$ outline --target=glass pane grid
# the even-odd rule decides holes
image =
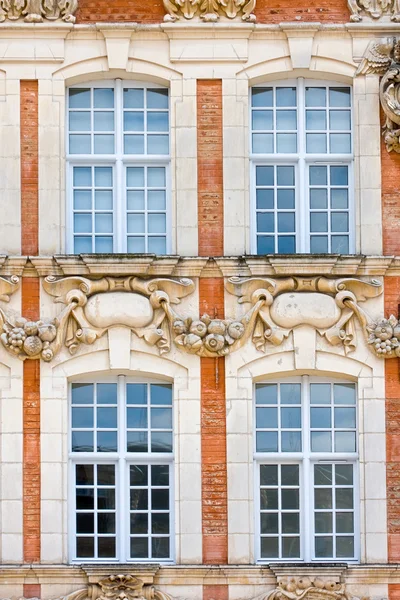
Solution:
[[[172,397],[172,387],[168,385],[154,384],[127,384],[127,404],[126,408],[127,422],[127,452],[140,453],[169,453],[173,452]]]
[[[343,559],[354,559],[355,549],[354,524],[355,520],[354,511],[354,468],[352,464],[319,464],[314,466],[314,520],[315,540],[314,549],[316,558]]]
[[[295,208],[296,204],[295,195],[295,165],[257,165],[256,170],[256,211],[257,233],[257,254],[296,253],[296,217]]]
[[[351,118],[351,89],[347,87],[319,87],[306,86],[305,94],[306,152],[314,154],[348,154],[352,153]]]
[[[271,86],[273,87],[257,87],[252,89],[252,150],[254,154],[297,153],[297,91],[295,87]]]
[[[278,559],[282,558],[293,559],[300,558],[300,496],[299,465],[295,464],[260,464],[260,520],[261,542],[261,558]]]
[[[137,167],[127,167],[126,176],[127,202],[127,230],[128,236],[127,241],[128,253],[143,253],[166,254],[167,208],[166,168],[158,166]]]
[[[130,465],[130,557],[135,560],[148,559],[154,559],[165,560],[170,558],[170,465],[166,464],[148,465]]]
[[[275,452],[302,452],[302,444],[301,391],[301,384],[280,384],[260,384],[256,386],[256,452],[270,453]]]
[[[168,90],[163,89],[129,88],[124,88],[123,128],[124,148],[124,154],[169,155],[169,105]]]
[[[115,465],[111,464],[75,464],[76,504],[76,557],[92,559],[116,559],[116,494]]]
[[[73,166],[73,218],[74,250],[75,254],[88,253],[113,253],[114,239],[114,218],[113,207],[114,203],[113,180],[113,166]]]
[[[69,153],[74,155],[81,154],[114,154],[115,150],[114,88],[70,88],[69,93]]]
[[[320,384],[312,383],[310,387],[311,395],[310,420],[311,452],[329,453],[333,452],[356,453],[356,397],[354,384]]]
[[[310,225],[310,252],[315,253],[332,253],[347,254],[350,250],[350,213],[349,190],[349,165],[309,165],[309,193]]]
[[[117,384],[91,384],[73,384],[71,392],[72,396],[71,443],[71,452],[94,452],[105,453],[118,451],[118,438],[117,434],[118,428],[117,401]]]

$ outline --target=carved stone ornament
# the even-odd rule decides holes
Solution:
[[[390,38],[370,43],[357,71],[356,75],[362,74],[364,75],[373,73],[383,76],[380,83],[380,102],[386,118],[386,122],[383,128],[383,136],[388,152],[394,151],[400,154],[400,39],[394,38]]]
[[[171,600],[171,597],[167,594],[158,590],[149,584],[144,584],[142,580],[131,575],[125,574],[119,575],[111,575],[95,584],[90,584],[85,588],[54,600]],[[13,600],[8,597],[1,600]],[[25,600],[25,598],[21,598],[18,600]]]
[[[230,19],[233,19],[240,16],[243,21],[252,22],[257,21],[254,12],[256,5],[256,0],[162,0],[167,13],[163,20],[167,22],[173,22],[177,20],[182,16],[186,19],[189,20],[198,15],[204,22],[215,22],[219,20],[220,16],[224,16]]]
[[[51,21],[60,19],[68,23],[74,23],[76,19],[74,15],[78,7],[78,0],[0,0],[0,23],[7,20],[14,21],[23,18],[26,23],[39,23],[45,20]]]
[[[269,346],[280,346],[295,328],[304,325],[312,326],[330,345],[343,347],[346,354],[355,350],[357,344],[355,322],[359,322],[365,339],[373,352],[380,358],[400,357],[400,324],[394,316],[387,319],[372,320],[360,305],[368,299],[378,297],[382,292],[381,282],[374,280],[367,282],[353,278],[330,279],[325,277],[305,277],[230,279],[225,283],[227,291],[238,298],[238,304],[249,305],[246,311],[241,317],[220,319],[205,315],[193,318],[181,314],[173,307],[195,291],[195,285],[191,279],[172,280],[168,278],[142,279],[138,277],[107,277],[92,280],[81,276],[73,276],[60,279],[50,276],[43,281],[43,289],[64,307],[53,321],[44,319],[34,322],[21,317],[11,318],[0,308],[0,340],[7,351],[23,360],[40,358],[49,363],[64,346],[73,355],[80,345],[92,345],[112,327],[126,327],[151,346],[155,346],[161,355],[170,352],[172,342],[183,351],[205,357],[224,356],[241,348],[250,338],[258,351],[265,352]],[[15,283],[0,279],[0,292],[8,293]]]
[[[345,584],[323,579],[318,577],[314,578],[306,577],[283,577],[278,579],[278,587],[267,595],[263,600],[362,600],[366,600],[365,598],[361,599],[356,598],[346,590]]]
[[[354,22],[358,22],[362,20],[362,16],[366,15],[375,20],[385,16],[390,17],[390,20],[396,22],[400,22],[400,4],[399,0],[348,0],[348,6],[351,13],[350,20]]]

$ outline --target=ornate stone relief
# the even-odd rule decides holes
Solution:
[[[218,21],[221,15],[225,16],[230,19],[233,19],[240,16],[243,21],[252,22],[257,21],[254,12],[256,5],[256,0],[162,0],[167,13],[164,18],[164,21],[169,22],[178,20],[181,16],[189,20],[198,15],[204,22],[214,22]]]
[[[394,38],[388,38],[385,40],[380,40],[375,42],[371,42],[355,75],[363,74],[364,75],[374,73],[383,76],[380,83],[380,99],[381,105],[386,117],[386,122],[383,128],[383,135],[386,147],[389,152],[394,151],[400,154],[400,39]],[[400,14],[398,19],[395,20],[400,21]]]
[[[123,574],[119,575],[111,575],[95,584],[89,584],[86,588],[56,599],[57,600],[171,600],[171,597],[167,594],[158,590],[153,586],[149,584],[145,584],[142,580],[131,575]],[[25,600],[23,597],[18,600]],[[4,600],[12,600],[10,599],[1,599]]]
[[[78,0],[0,0],[0,22],[7,20],[14,21],[23,18],[25,22],[32,23],[38,23],[47,20],[51,21],[61,19],[66,22],[70,23],[74,23],[76,19],[74,15],[78,7]]]
[[[268,594],[263,600],[352,600],[359,600],[347,591],[345,584],[323,579],[318,577],[314,578],[306,577],[283,577],[278,579],[278,584],[277,588]]]
[[[390,20],[396,22],[400,22],[400,4],[399,0],[348,0],[348,6],[351,12],[350,21],[357,22],[361,21],[363,16],[366,15],[375,20],[385,16],[390,17]]]
[[[164,278],[144,279],[134,276],[93,279],[77,276],[58,279],[50,275],[43,282],[43,289],[63,308],[54,320],[29,321],[22,317],[13,318],[0,309],[0,341],[9,352],[23,360],[40,358],[49,363],[64,346],[73,355],[80,345],[92,345],[111,328],[117,326],[129,328],[132,332],[151,346],[155,346],[161,355],[170,352],[172,343],[186,352],[207,357],[223,356],[240,349],[250,338],[259,352],[265,352],[269,346],[280,346],[294,329],[302,325],[312,326],[330,345],[343,347],[346,354],[355,350],[357,344],[355,322],[359,322],[366,341],[377,356],[384,358],[400,357],[400,324],[394,316],[373,321],[361,306],[364,301],[382,294],[382,284],[375,280],[367,282],[354,278],[303,277],[227,279],[226,290],[238,298],[238,304],[248,305],[243,316],[223,319],[213,318],[207,315],[193,318],[180,313],[174,306],[195,291],[193,280]],[[17,284],[0,278],[0,299]]]

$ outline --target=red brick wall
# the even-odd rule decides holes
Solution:
[[[399,233],[400,213],[400,196],[399,185],[400,163],[400,155],[394,152],[388,153],[385,145],[382,140],[381,152],[382,178],[382,206],[383,228],[383,251],[385,255],[400,255],[400,237]]]
[[[229,585],[204,585],[203,588],[203,600],[228,600],[229,594]]]
[[[400,431],[399,427],[400,421],[400,359],[392,359],[385,361],[386,410],[387,471],[387,479],[388,543],[389,562],[400,562]],[[398,315],[400,300],[400,278],[394,277],[386,277],[384,282],[385,292],[385,315],[393,314]]]
[[[39,584],[24,584],[23,587],[23,594],[24,598],[41,598],[41,585]]]
[[[162,21],[165,14],[162,0],[80,0],[77,15],[77,23],[90,22],[119,21],[146,23],[158,23]]]
[[[40,562],[40,503],[41,499],[40,458],[40,360],[26,360],[23,367],[23,531],[23,540],[24,562],[29,563]],[[38,254],[38,81],[21,81],[21,99],[20,103],[21,123],[21,246],[23,254],[32,255]],[[22,315],[31,320],[38,320],[40,316],[40,278],[22,277]],[[27,593],[36,595],[37,590],[34,585],[31,589],[27,587]]]
[[[199,256],[223,256],[224,248],[223,215],[223,174],[222,91],[222,80],[197,80],[197,130],[198,140],[197,144],[198,158],[198,222]]]
[[[20,82],[20,125],[21,147],[21,251],[23,255],[33,255],[38,254],[38,135],[38,81],[32,80]]]
[[[350,15],[346,0],[338,0],[334,2],[330,0],[309,0],[308,2],[300,3],[295,0],[257,0],[257,4],[255,12],[257,18],[257,22],[262,23],[299,22],[320,22],[347,23],[350,19]]]

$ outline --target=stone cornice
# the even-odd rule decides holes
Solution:
[[[9,277],[14,275],[28,277],[40,276],[45,277],[50,275],[58,277],[75,275],[88,276],[116,276],[135,275],[145,277],[169,276],[174,277],[233,277],[305,275],[312,276],[322,275],[329,276],[356,276],[360,277],[379,276],[400,276],[400,257],[393,256],[333,255],[289,255],[261,256],[251,255],[215,258],[143,255],[57,255],[51,257],[40,256],[36,257],[0,255],[0,275]]]

